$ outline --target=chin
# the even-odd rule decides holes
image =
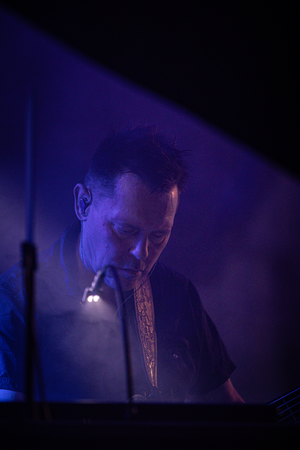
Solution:
[[[133,289],[135,284],[135,282],[131,280],[129,280],[123,277],[119,277],[122,290],[123,291],[128,291]],[[104,280],[105,284],[107,285],[111,288],[115,290],[117,288],[115,280],[113,277],[110,277],[106,276]]]

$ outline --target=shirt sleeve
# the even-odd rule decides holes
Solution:
[[[14,303],[13,298],[6,289],[0,289],[0,389],[5,389],[20,392],[24,392],[24,383],[25,365],[24,356],[25,330],[24,323],[21,317],[18,308]]]
[[[196,381],[190,391],[190,395],[200,395],[211,391],[222,385],[230,376],[235,369],[235,366],[231,359],[214,323],[203,307],[202,303],[194,286],[189,281],[189,297],[196,330],[199,338],[201,353],[198,366],[198,372]]]

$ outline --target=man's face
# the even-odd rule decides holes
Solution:
[[[123,290],[129,290],[133,288],[136,282],[147,275],[159,257],[169,239],[179,199],[177,185],[164,193],[151,193],[148,187],[134,174],[127,173],[117,179],[113,196],[101,198],[95,202],[95,192],[93,201],[89,208],[87,218],[83,225],[83,249],[85,262],[89,269],[95,273],[108,265],[113,265],[117,270]],[[114,279],[108,275],[104,280],[109,286],[114,287]]]

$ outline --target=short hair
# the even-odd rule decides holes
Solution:
[[[164,134],[158,132],[156,126],[138,126],[134,128],[126,128],[120,131],[111,133],[107,138],[103,140],[92,158],[88,172],[85,179],[85,186],[92,185],[96,191],[103,189],[106,195],[114,194],[115,181],[117,177],[125,173],[132,173],[140,177],[143,182],[148,185],[151,191],[165,192],[176,185],[180,194],[185,188],[189,173],[188,165],[184,156],[186,152],[178,149],[175,144],[175,139],[171,139]]]

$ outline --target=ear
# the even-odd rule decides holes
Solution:
[[[86,221],[88,216],[89,208],[92,202],[92,194],[90,189],[86,188],[83,184],[80,183],[75,186],[73,190],[74,198],[74,203],[75,213],[77,217],[80,221]]]

